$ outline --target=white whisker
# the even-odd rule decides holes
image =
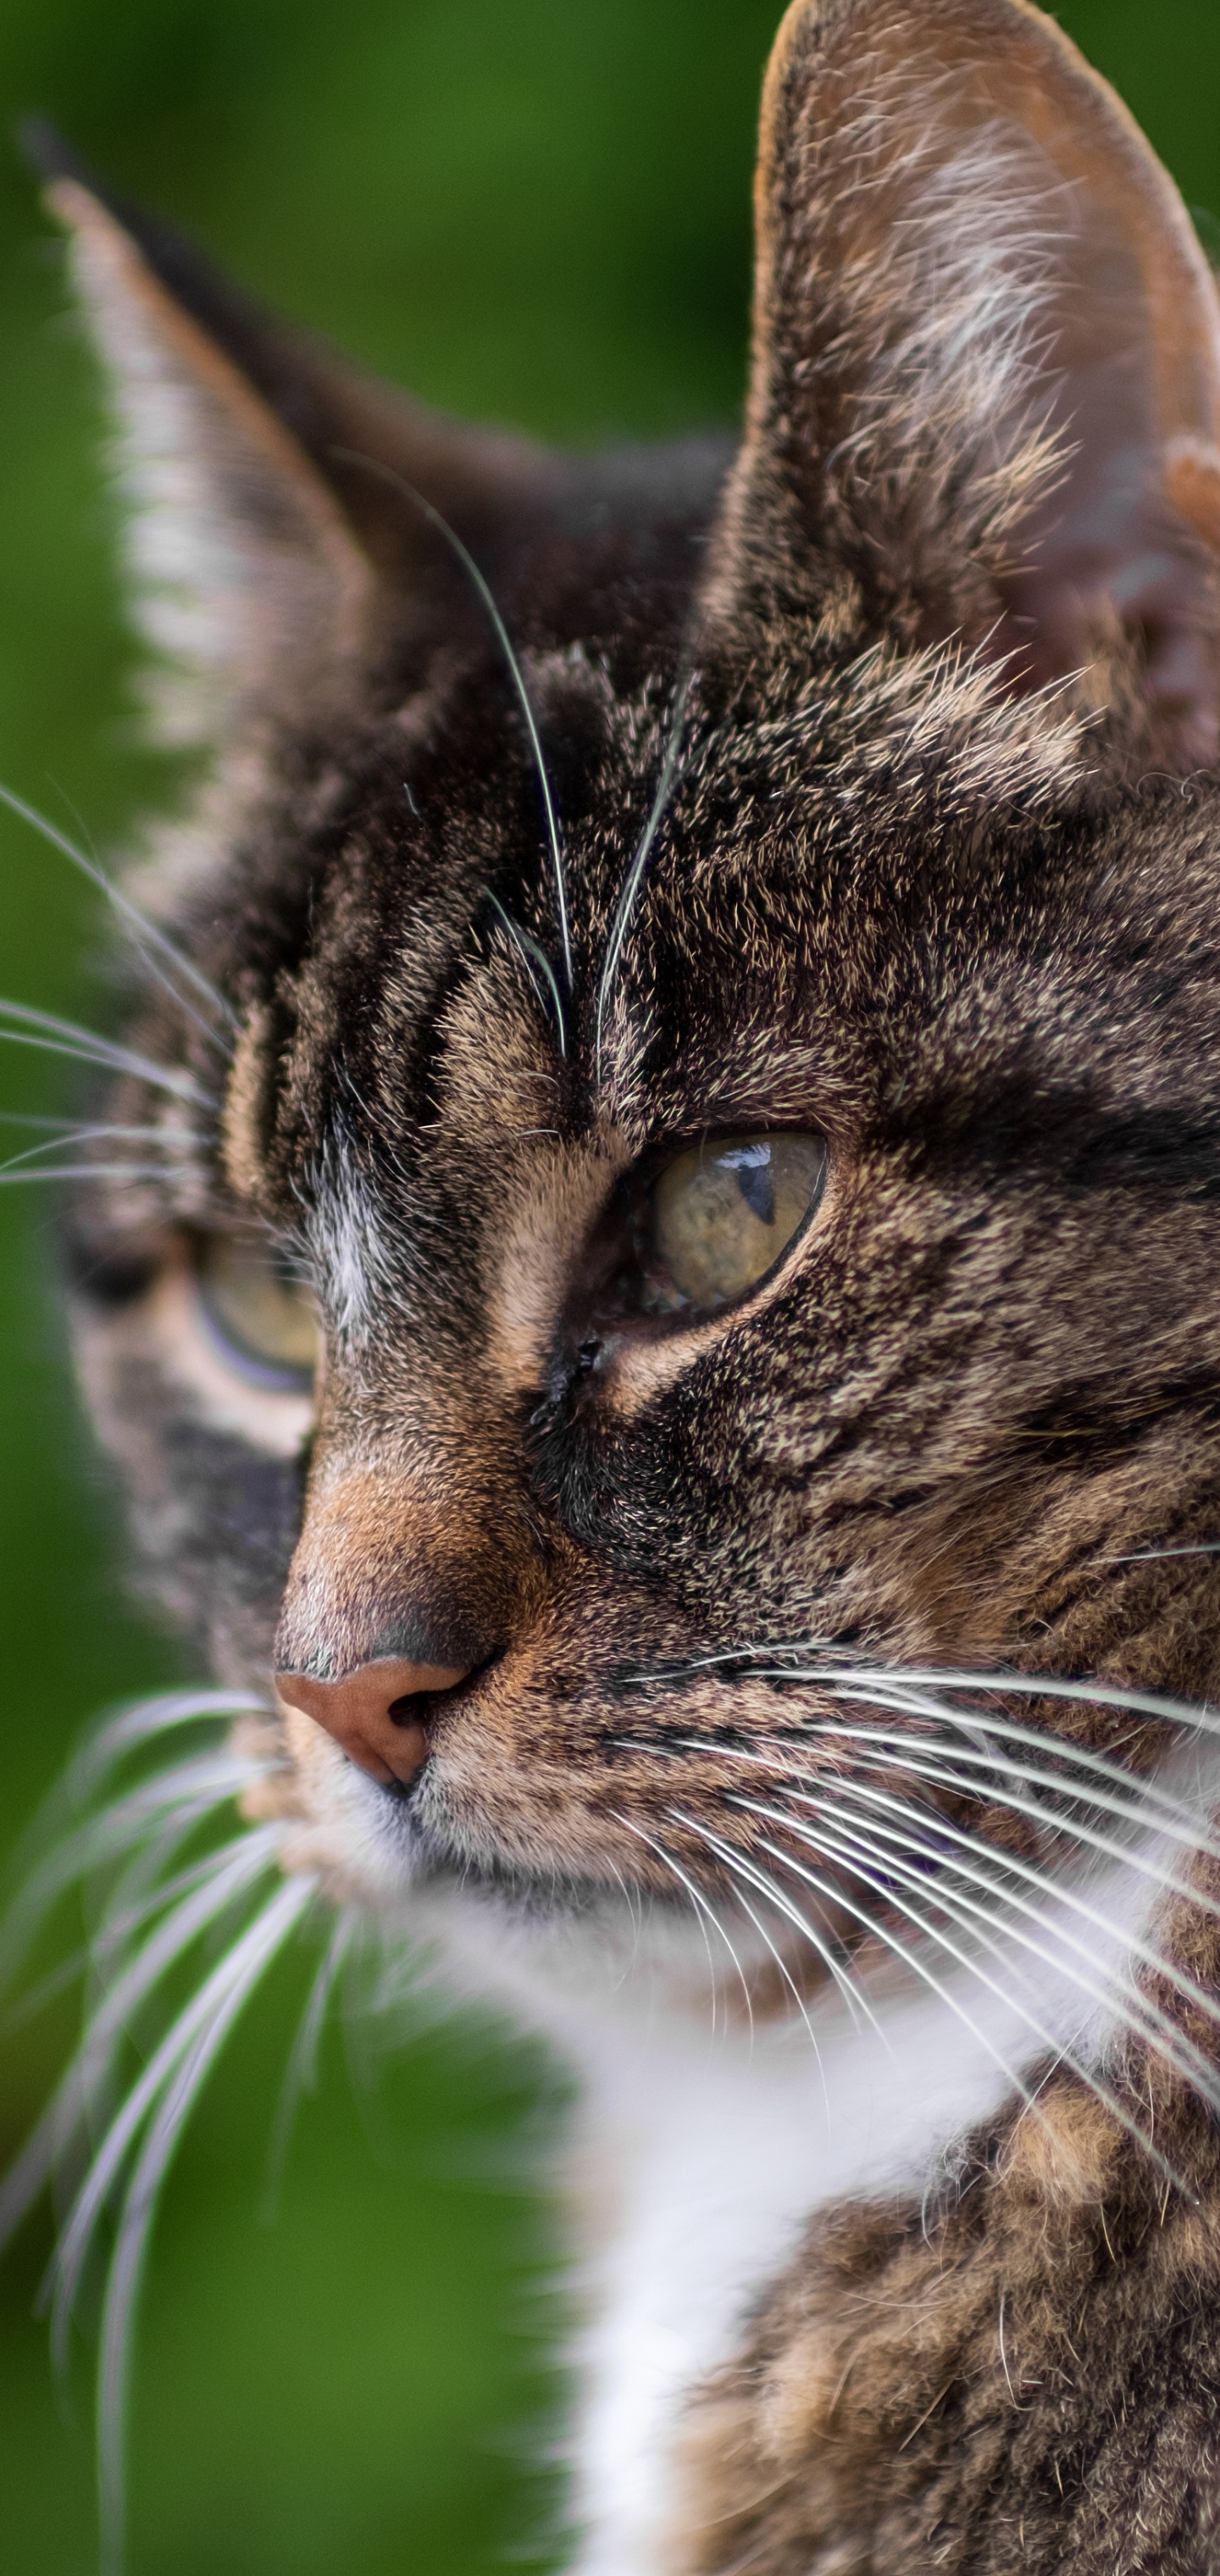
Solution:
[[[225,1751],[196,1756],[142,1783],[67,1835],[28,1876],[7,1916],[0,1939],[0,1989],[11,1978],[55,1901],[73,1882],[143,1842],[160,1818],[170,1816],[179,1839],[216,1809],[266,1775],[269,1766]]]
[[[235,1844],[225,1844],[165,1879],[161,1873],[184,1837],[175,1827],[140,1847],[108,1900],[102,1920],[87,1942],[5,2009],[0,2027],[11,2030],[36,2017],[49,2001],[90,1971],[110,1990],[115,1960],[150,1920],[214,1874],[233,1849],[247,1846],[255,1829],[244,1827]]]
[[[242,1826],[237,1836],[154,1885],[147,1881],[150,1890],[132,1900],[131,1881],[144,1875],[135,1871],[124,1875],[117,1898],[107,1904],[101,1923],[89,1942],[87,1962],[104,1982],[112,1976],[111,1963],[116,1954],[121,1954],[150,1919],[228,1866],[230,1856],[247,1851],[265,1835],[276,1845],[281,1835],[278,1823],[265,1826]]]
[[[1113,1940],[1117,1927],[1064,1884],[1048,1888],[1044,1879],[1012,1855],[995,1855],[980,1838],[968,1836],[901,1800],[840,1783],[835,1794],[819,1808],[819,1816],[850,1835],[859,1832],[882,1870],[900,1872],[905,1881],[940,1905],[988,1928],[988,1947],[999,1954],[990,1934],[999,1930],[1045,1966],[1057,1966],[1082,1993],[1156,2051],[1215,2108],[1220,2109],[1220,2078],[1205,2056],[1135,1987],[1128,1998],[1091,1974],[1095,1955],[1071,1932],[1060,1928],[1058,1939],[1086,1965],[1080,1969],[1033,1937],[1013,1916],[1019,1914],[1045,1927],[1046,1915],[1008,1883],[1011,1876],[1025,1880]],[[1220,2023],[1216,2002],[1135,1935],[1122,1934],[1123,1953],[1160,1974],[1214,2023]],[[784,1810],[735,1796],[733,1804],[768,1821],[788,1826],[802,1836],[805,1829]],[[945,1883],[953,1872],[992,1900],[989,1907]],[[936,1863],[936,1879],[910,1866],[908,1854],[919,1851]],[[889,1827],[876,1813],[878,1804],[904,1818],[901,1827]],[[945,1836],[961,1847],[963,1857],[946,1856],[938,1838]],[[864,1804],[868,1831],[851,1811],[857,1800]]]
[[[54,1136],[59,1139],[72,1136],[77,1131],[77,1121],[71,1118],[13,1111],[0,1111],[0,1126],[35,1129]]]
[[[1013,1741],[1065,1766],[1036,1774],[1055,1793],[1144,1823],[1155,1816],[1162,1828],[1195,1849],[1200,1825],[1190,1809],[1154,1779],[1142,1780],[1113,1758],[1035,1730],[984,1715],[963,1716],[934,1702],[870,1694],[835,1693],[856,1704],[933,1719],[945,1730],[937,1737],[873,1724],[856,1726],[824,1714],[802,1719],[799,1731],[759,1737],[756,1747],[728,1746],[717,1737],[715,1750],[740,1758],[783,1762],[792,1774],[820,1786],[822,1774],[800,1762],[803,1748],[823,1742],[850,1744],[854,1750],[891,1746],[932,1763],[961,1764],[980,1774],[974,1794],[989,1794],[1006,1776],[1028,1776],[1006,1748]],[[707,1756],[709,1738],[686,1735],[671,1740],[682,1749]],[[994,1749],[978,1746],[979,1734],[996,1739]],[[1071,1775],[1077,1770],[1086,1776],[1079,1784]]]
[[[287,1881],[230,1948],[193,1998],[176,2018],[105,2133],[66,2220],[52,2261],[52,2342],[58,2366],[65,2364],[68,2332],[81,2277],[103,2209],[132,2144],[165,2089],[221,2016],[227,2028],[230,2001],[237,2006],[249,1991],[258,1971],[286,1932],[312,1899],[315,1880],[302,1876]]]
[[[1164,1831],[1193,1849],[1205,1848],[1220,1859],[1220,1840],[1211,1837],[1191,1810],[1154,1780],[1140,1780],[1111,1756],[973,1706],[963,1713],[927,1693],[928,1682],[960,1681],[971,1688],[1006,1692],[1020,1684],[1026,1695],[1036,1695],[1047,1686],[1028,1677],[925,1674],[895,1666],[861,1674],[838,1665],[825,1669],[783,1665],[765,1669],[751,1664],[751,1678],[827,1688],[841,1701],[931,1720],[938,1728],[973,1739],[975,1753],[872,1727],[855,1730],[824,1714],[801,1722],[802,1740],[836,1736],[856,1743],[889,1742],[942,1759],[967,1762],[978,1758],[978,1739],[994,1740],[1000,1749],[981,1758],[986,1765],[1016,1769],[1006,1748],[1013,1742],[1068,1767],[1065,1775],[1046,1773],[1045,1785],[1059,1793],[1081,1798],[1086,1794],[1067,1774],[1080,1770],[1115,1788],[1130,1805],[1125,1809],[1102,1792],[1088,1791],[1090,1802],[1116,1813],[1130,1812],[1136,1822],[1151,1819],[1154,1809]],[[1209,1710],[1122,1693],[1110,1695],[1116,1703],[1141,1716],[1167,1719],[1196,1733],[1217,1732],[1217,1723]],[[1058,1683],[1053,1695],[1089,1700],[1102,1686]],[[681,1739],[693,1750],[707,1750],[700,1738]]]
[[[71,1181],[90,1181],[112,1184],[155,1181],[165,1184],[181,1183],[197,1177],[196,1167],[190,1164],[144,1163],[107,1163],[96,1161],[27,1170],[0,1169],[0,1187],[62,1184]]]
[[[877,2036],[884,2037],[866,1999],[845,1974],[831,1947],[816,1930],[802,1911],[775,1889],[762,1873],[754,1873],[751,1861],[683,1811],[671,1808],[670,1814],[703,1839],[739,1874],[751,1873],[758,1892],[765,1896],[808,1944],[829,1974],[858,2027],[858,2014],[862,2010]],[[798,1995],[797,2000],[808,2029],[807,2015]],[[817,2045],[811,2028],[809,2034]]]
[[[831,1944],[825,1942],[801,1913],[779,1897],[773,1888],[769,1887],[765,1891],[769,1899],[794,1925],[803,1939],[813,1947],[836,1985],[855,2023],[862,2007],[871,2022],[873,2017],[864,2000],[856,1991],[849,1976],[845,1974]],[[628,1739],[616,1739],[623,1749],[638,1752],[638,1745]],[[670,1813],[689,1825],[692,1820],[671,1809]],[[666,1754],[670,1753],[671,1747],[662,1745],[654,1749]]]
[[[343,447],[332,450],[335,457],[356,465],[403,493],[445,540],[473,586],[492,627],[521,709],[544,808],[567,993],[570,998],[575,983],[565,882],[564,859],[553,797],[538,727],[521,665],[489,583],[458,533],[422,492],[380,461]]]
[[[498,915],[504,929],[521,956],[532,987],[545,1015],[552,1016],[561,1055],[566,1057],[567,1049],[563,1003],[551,964],[540,944],[509,914],[492,889],[484,888],[484,894]],[[517,1132],[544,1134],[556,1133],[550,1128]],[[545,994],[536,981],[538,973],[544,978]]]
[[[917,1848],[937,1863],[939,1890],[945,1868],[964,1869],[945,1849],[946,1842],[986,1863],[991,1875],[976,1872],[976,1882],[1008,1908],[1041,1920],[1036,1909],[1018,1896],[1010,1881],[1020,1879],[1110,1937],[1116,1928],[1062,1876],[1048,1877],[1015,1854],[999,1853],[981,1837],[951,1822],[939,1809],[923,1807],[859,1780],[836,1775],[803,1789],[792,1786],[789,1765],[758,1750],[723,1747],[730,1759],[766,1770],[790,1804],[824,1819],[842,1815],[845,1801],[866,1809],[878,1834],[906,1849]],[[1002,1784],[985,1792],[1009,1809],[1070,1836],[1104,1860],[1141,1874],[1158,1897],[1173,1894],[1215,1916],[1220,1909],[1206,1894],[1132,1846],[1051,1813]],[[1206,2098],[1220,2103],[1215,2072],[1207,2058],[1138,1989],[1136,2014],[1113,1998],[1115,2012],[1134,2033],[1150,2043]],[[977,1797],[982,1793],[973,1778],[963,1783],[951,1770],[921,1759],[923,1748],[909,1749],[909,1739],[891,1736],[884,1752],[871,1749],[866,1730],[851,1730],[859,1758],[888,1774],[894,1768]],[[1126,1957],[1162,1977],[1180,1996],[1216,2024],[1220,2019],[1216,2001],[1165,1955],[1135,1934],[1123,1937]],[[734,1794],[733,1805],[773,1822],[794,1823],[791,1812]],[[879,1810],[904,1818],[901,1834],[889,1834],[875,1821]],[[1065,1964],[1074,1982],[1104,2004],[1107,1995]],[[1064,1930],[1061,1938],[1086,1961],[1092,1956],[1083,1943]],[[1010,1924],[1011,1936],[1028,1949],[1029,1937]]]
[[[735,1899],[763,1943],[793,1998],[814,2052],[822,2078],[828,2114],[830,2108],[819,2046],[803,1999],[790,1971],[751,1904],[740,1889],[753,1883],[751,1874],[736,1866],[737,1856],[726,1846],[726,1854],[739,1883]],[[691,1822],[680,1810],[669,1809],[670,1818],[688,1828]],[[774,1903],[774,1892],[765,1884],[755,1890]],[[821,1955],[816,1935],[806,1926],[807,1937],[817,1953]]]
[[[77,2058],[77,2077],[83,2094],[94,2088],[94,2067],[122,2034],[136,2010],[185,1949],[254,1880],[265,1874],[274,1861],[283,1836],[279,1824],[248,1828],[181,1877],[197,1881],[165,1915],[129,1965],[106,1988]],[[120,1938],[129,1938],[128,1919],[123,1922]],[[157,1892],[163,1902],[170,1896],[167,1887]]]
[[[125,1074],[151,1087],[205,1106],[216,1107],[213,1099],[187,1070],[170,1068],[64,1018],[24,1004],[4,1000],[0,1005],[0,1018],[15,1025],[0,1028],[0,1041],[27,1046],[97,1065],[102,1070]]]
[[[1220,1844],[1176,1802],[1140,1796],[1141,1784],[1127,1779],[1132,1793],[1127,1803],[1092,1785],[1081,1789],[1060,1775],[1005,1759],[1001,1772],[993,1756],[904,1736],[895,1730],[840,1727],[835,1721],[818,1722],[816,1731],[834,1741],[849,1740],[857,1762],[885,1773],[896,1769],[979,1802],[998,1805],[1037,1823],[1046,1831],[1132,1868],[1158,1890],[1181,1896],[1210,1914],[1220,1914],[1220,1902],[1128,1843],[1101,1832],[1094,1824],[1023,1794],[1015,1782],[1047,1787],[1057,1795],[1114,1815],[1132,1830],[1152,1830],[1194,1852],[1220,1857]],[[806,1781],[810,1803],[844,1786],[839,1772],[820,1780],[816,1773],[794,1767],[781,1743],[775,1749],[722,1746],[719,1750],[729,1759],[763,1768],[773,1777]]]
[[[680,673],[657,789],[628,871],[613,919],[598,989],[595,1019],[595,1081],[600,1085],[602,1062],[602,1035],[605,1011],[613,987],[632,914],[651,851],[671,794],[693,673],[688,665]]]
[[[1220,1540],[1213,1542],[1195,1543],[1096,1556],[1088,1561],[1092,1564],[1132,1564],[1157,1562],[1169,1559],[1198,1557],[1220,1554]]]
[[[1056,2063],[1067,2063],[1106,2109],[1176,2186],[1188,2189],[1152,2139],[1105,2080],[1029,2008],[1011,1986],[1002,1986],[981,1967],[978,1950],[990,1952],[1027,1988],[1028,1981],[985,1930],[972,1920],[968,1926],[977,1951],[962,1950],[939,1923],[904,1898],[893,1885],[895,1873],[932,1899],[939,1912],[961,1915],[966,1902],[939,1887],[931,1890],[923,1874],[902,1868],[890,1855],[883,1861],[876,1858],[866,1841],[846,1827],[846,1838],[836,1830],[815,1831],[785,1816],[779,1820],[803,1844],[862,1878],[886,1904],[895,1907],[923,1936],[937,1945],[964,1971],[1016,2015]],[[799,1869],[790,1856],[764,1838],[763,1847],[784,1866]],[[1022,2079],[1016,2089],[1031,2108],[1037,2098]],[[977,2033],[1007,2075],[1012,2073],[982,2033]],[[986,1925],[994,1920],[980,1908],[973,1909]],[[884,1927],[874,1921],[872,1928],[880,1934]],[[910,1965],[918,1966],[916,1954],[911,1952]]]
[[[68,1148],[78,1149],[92,1143],[107,1142],[141,1143],[153,1148],[161,1148],[169,1144],[195,1145],[198,1141],[193,1131],[185,1128],[127,1127],[116,1125],[102,1125],[93,1127],[81,1127],[31,1146],[0,1163],[0,1178],[13,1177],[34,1165],[42,1165],[48,1156]],[[88,1169],[96,1169],[102,1177],[111,1176],[116,1166],[100,1158]]]
[[[354,1906],[339,1913],[317,1970],[290,2056],[277,2106],[268,2153],[263,2199],[263,2217],[270,2221],[277,2206],[297,2112],[302,2098],[316,2090],[318,2057],[325,2018],[334,1986],[350,1951],[359,1925]]]
[[[1124,1862],[1162,1887],[1215,1914],[1218,1902],[1158,1861],[1147,1860],[1132,1846],[1100,1833],[1096,1826],[1038,1799],[1027,1799],[1013,1782],[1044,1788],[1057,1800],[1069,1799],[1092,1810],[1113,1815],[1132,1830],[1152,1830],[1193,1854],[1220,1859],[1220,1842],[1203,1820],[1154,1781],[1143,1781],[1103,1758],[1054,1738],[981,1716],[972,1723],[1001,1742],[998,1756],[879,1730],[860,1729],[858,1757],[867,1759],[870,1740],[888,1737],[894,1748],[885,1758],[895,1767],[912,1770],[962,1793],[1000,1805],[1039,1823],[1045,1829]],[[1078,1785],[1069,1774],[1014,1760],[1006,1746],[1012,1741],[1087,1772],[1087,1785]],[[888,1698],[870,1695],[867,1703],[934,1717],[943,1713],[927,1700],[907,1701],[896,1694]],[[1095,1786],[1094,1773],[1120,1784],[1125,1796]],[[835,1721],[827,1721],[826,1732],[836,1735]],[[982,1777],[970,1777],[976,1763]]]
[[[108,1987],[65,2074],[17,2160],[0,2183],[0,2245],[6,2243],[94,2107],[111,2071],[116,2051],[131,2017],[187,1947],[272,1863],[279,1838],[278,1827],[268,1826],[245,1834],[189,1874],[201,1880],[164,1919],[124,1972]],[[170,1892],[163,1890],[155,1901],[163,1902]]]
[[[1188,1702],[1093,1679],[1026,1671],[1013,1667],[975,1668],[874,1664],[825,1638],[808,1637],[756,1645],[745,1643],[682,1659],[682,1663],[632,1671],[622,1677],[641,1686],[675,1683],[726,1667],[748,1678],[845,1689],[887,1684],[1030,1698],[1056,1698],[1101,1706],[1199,1731],[1220,1733],[1220,1713],[1205,1702]],[[793,1658],[822,1657],[822,1662],[795,1662]]]
[[[0,1169],[7,1169],[38,1154],[44,1154],[66,1145],[80,1145],[97,1140],[119,1140],[159,1144],[167,1140],[193,1146],[199,1141],[196,1129],[164,1121],[156,1124],[128,1125],[112,1124],[82,1125],[67,1119],[13,1116],[0,1115],[0,1124],[31,1126],[53,1131],[43,1143],[9,1159]]]
[[[1136,1825],[1155,1824],[1159,1831],[1193,1851],[1203,1849],[1220,1859],[1220,1843],[1198,1816],[1155,1777],[1141,1778],[1107,1755],[978,1711],[967,1721],[923,1698],[913,1708],[918,1716],[942,1717],[951,1732],[950,1740],[911,1736],[909,1731],[873,1727],[847,1728],[835,1720],[816,1721],[818,1731],[864,1745],[888,1743],[970,1775],[979,1774],[974,1794],[999,1797],[1010,1778],[1023,1781]],[[1016,1759],[1012,1746],[1040,1757],[1031,1763]],[[871,1696],[866,1705],[890,1707],[890,1701]],[[1049,1807],[1040,1810],[1052,1824],[1058,1811]],[[952,1740],[965,1732],[976,1740],[965,1744]],[[992,1740],[980,1750],[977,1737]],[[903,1701],[895,1713],[903,1713],[909,1704]]]
[[[124,2195],[105,2294],[98,2390],[99,2448],[104,2564],[117,2576],[121,2560],[123,2419],[134,2306],[156,2197],[193,2103],[239,2011],[317,1893],[315,1877],[279,1875],[284,1828],[278,1820],[246,1826],[196,1859],[177,1860],[197,1830],[214,1827],[217,1810],[278,1766],[278,1752],[267,1760],[236,1752],[213,1732],[226,1719],[271,1713],[256,1694],[210,1688],[172,1691],[121,1709],[92,1735],[24,1841],[36,1857],[9,1917],[5,1939],[11,1969],[63,1892],[103,1869],[108,1891],[101,1919],[73,1965],[91,1974],[80,2041],[25,2148],[0,2186],[0,2240],[11,2233],[49,2179],[73,2177],[76,2186],[47,2276],[53,2358],[63,2368],[82,2276],[96,2249],[99,2229],[116,2192]],[[202,1724],[214,1740],[127,1786],[120,1777],[124,1763]],[[324,2004],[325,1974],[316,1990],[296,2054],[297,2074],[308,2083]],[[178,2010],[169,1998],[189,1959],[205,1962],[198,1988]],[[148,2053],[129,2082],[126,2067],[131,2047]],[[161,2023],[154,2045],[144,2038],[148,2016]],[[328,1976],[339,1962],[333,1943]]]
[[[79,1804],[96,1789],[104,1775],[134,1749],[163,1734],[184,1726],[248,1715],[271,1715],[270,1703],[250,1691],[208,1687],[175,1690],[153,1695],[125,1706],[90,1734],[70,1765],[64,1786],[66,1795],[73,1804]]]
[[[930,1857],[984,1891],[1000,1896],[1007,1912],[1017,1912],[1045,1925],[1045,1911],[1019,1895],[1009,1882],[1015,1877],[1079,1918],[1108,1941],[1120,1941],[1125,1975],[1131,1961],[1150,1970],[1220,2030],[1220,2005],[1190,1975],[1140,1935],[1114,1923],[1060,1876],[1049,1878],[1015,1854],[995,1853],[983,1838],[925,1813],[922,1819],[933,1837],[919,1845]],[[1148,2038],[1193,2085],[1220,2108],[1220,2078],[1214,2065],[1136,1985],[1133,2004],[1117,2000],[1110,1986],[1095,1987],[1068,1965],[1065,1972],[1141,2037]],[[864,1803],[884,1840],[902,1845],[910,1827],[906,1820],[920,1815],[907,1801],[852,1783],[843,1792],[851,1801]],[[1058,1937],[1092,1967],[1095,1953],[1062,1926]],[[878,1804],[904,1817],[902,1828],[891,1831],[874,1821]],[[965,1857],[946,1856],[939,1847],[945,1838],[953,1842]],[[1008,1926],[1016,1939],[1043,1956],[1017,1926]],[[1188,1901],[1198,1902],[1196,1892],[1186,1885],[1181,1891]],[[1132,1856],[1120,1851],[1117,1856],[1128,1866]]]
[[[691,1903],[702,1929],[709,1962],[714,2030],[716,1985],[714,1965],[705,1925],[710,1922],[727,1948],[743,1994],[750,2031],[753,2038],[753,2009],[749,1986],[732,1940],[716,1911],[670,1853],[641,1827],[617,1811],[612,1810],[615,1820],[647,1846],[679,1882]]]
[[[213,1044],[219,1044],[214,1023],[218,1018],[236,1027],[235,1017],[222,996],[178,946],[110,880],[103,869],[36,808],[0,784],[0,803],[28,824],[63,855],[99,889],[124,922],[156,979]],[[206,1004],[210,1019],[202,1021],[167,973],[154,964],[150,952],[163,958],[175,976],[181,978]]]
[[[950,2010],[990,2058],[1017,2095],[1030,2107],[1036,2097],[948,1987],[912,1946],[901,1939],[891,1925],[871,1914],[836,1878],[828,1878],[762,1838],[761,1847],[787,1871],[855,1920],[866,1935],[878,1940],[902,1966],[909,1970]],[[922,1919],[911,1916],[909,1908],[901,1908],[927,1937],[937,1940],[940,1947],[951,1949]],[[696,1828],[707,1841],[706,1828]]]
[[[834,1698],[844,1704],[888,1708],[899,1714],[927,1718],[978,1745],[982,1741],[1019,1742],[1057,1761],[1129,1784],[1135,1775],[1114,1756],[1036,1727],[991,1712],[972,1701],[962,1706],[950,1706],[921,1678],[908,1679],[898,1667],[893,1674],[859,1681],[853,1676],[829,1685]],[[1208,1737],[1220,1733],[1218,1725],[1205,1723],[1210,1713],[1200,1708],[1185,1723],[1185,1712],[1172,1721],[1189,1736]],[[1145,1719],[1153,1713],[1147,1705],[1138,1712]],[[1150,1794],[1163,1794],[1151,1783]],[[1163,1723],[1166,1712],[1154,1712]]]
[[[98,2452],[103,2576],[121,2576],[124,2532],[124,2443],[133,2318],[142,2268],[160,2189],[194,2102],[239,2013],[315,1895],[316,1880],[304,1876],[285,1882],[196,2000],[211,1993],[211,2003],[187,2052],[179,2049],[168,2063],[169,2083],[137,2161],[125,2198],[109,2272],[102,2322],[98,2388]]]
[[[1220,1714],[1207,1703],[1190,1703],[1103,1682],[1012,1670],[986,1671],[936,1667],[874,1666],[848,1658],[795,1668],[780,1663],[766,1674],[750,1659],[751,1677],[820,1684],[845,1695],[888,1686],[917,1691],[925,1689],[1062,1700],[1101,1707],[1172,1724],[1192,1732],[1220,1736]],[[741,1663],[747,1659],[740,1651],[735,1655],[704,1659]],[[800,1647],[767,1650],[770,1655],[804,1652]]]

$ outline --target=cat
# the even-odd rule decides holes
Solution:
[[[120,1719],[85,1758],[86,1819],[51,1870],[134,1854],[83,2049],[7,2191],[10,2218],[104,2102],[124,2021],[209,1924],[237,1926],[95,2144],[60,2244],[64,2314],[107,2200],[125,2184],[103,2330],[105,2495],[115,2553],[123,2352],[150,2204],[186,2111],[252,1982],[307,1912],[335,1908],[327,1976],[353,1923],[429,1947],[443,1977],[545,2035],[575,2071],[582,2316],[568,2564],[582,2576],[1200,2575],[1220,2562],[1220,1718],[1220,642],[1220,304],[1175,188],[1115,96],[1028,0],[795,0],[779,31],[763,98],[753,362],[743,440],[574,459],[434,418],[270,316],[43,137],[39,151],[115,396],[132,559],[163,729],[200,747],[202,784],[121,895],[140,967],[121,1042],[67,1034],[107,1072],[67,1220],[69,1289],[92,1414],[126,1476],[143,1576],[193,1636],[216,1681]],[[184,1837],[236,1794],[237,1830],[191,1872]],[[176,1729],[233,1717],[231,1747],[182,1756]],[[167,1765],[123,1798],[121,1760],[164,1737]]]

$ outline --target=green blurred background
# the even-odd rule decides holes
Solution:
[[[60,259],[7,138],[21,113],[46,113],[123,188],[182,220],[252,285],[439,404],[577,442],[730,421],[740,400],[748,286],[748,190],[758,83],[776,17],[771,0],[239,0],[4,0],[0,20],[0,779],[110,850],[159,779],[132,736],[108,504],[97,473],[97,388],[66,313]],[[135,2395],[133,2576],[459,2576],[544,2554],[546,2491],[529,2465],[529,2426],[545,2403],[546,2223],[523,2180],[522,2138],[550,2118],[537,2066],[468,2025],[420,2032],[355,2080],[332,2033],[318,2098],[304,2106],[274,2226],[259,2211],[278,2081],[309,1973],[304,1955],[285,1962],[246,2021],[181,2153],[156,2236]],[[15,1835],[91,1712],[181,1672],[176,1650],[125,1607],[110,1495],[73,1412],[53,1309],[49,1215],[37,1192],[2,1192],[0,1829]],[[30,2227],[0,2274],[0,2560],[13,2576],[83,2576],[94,2564],[88,2349],[68,2405],[56,2401],[33,2297],[48,2243],[47,2221]],[[1063,21],[1125,95],[1195,208],[1220,212],[1220,8],[1205,0],[1078,0]],[[8,995],[85,1015],[105,1008],[103,927],[84,887],[45,845],[0,813],[0,985]],[[68,2033],[64,2019],[6,2042],[0,2161],[32,2118]],[[0,1048],[0,1110],[56,1111],[66,1092],[48,1059]]]

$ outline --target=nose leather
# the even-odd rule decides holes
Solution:
[[[423,1767],[430,1747],[425,1727],[411,1706],[421,1695],[453,1690],[471,1667],[455,1668],[395,1658],[380,1658],[369,1661],[338,1681],[321,1680],[296,1672],[276,1673],[277,1690],[283,1703],[308,1715],[332,1736],[357,1766],[380,1783],[410,1785]]]

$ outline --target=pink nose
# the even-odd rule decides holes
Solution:
[[[425,1726],[415,1708],[421,1695],[449,1691],[464,1679],[469,1668],[452,1668],[395,1658],[382,1658],[367,1662],[339,1681],[323,1681],[292,1671],[275,1676],[280,1700],[304,1713],[329,1732],[356,1765],[380,1783],[410,1785],[420,1773],[430,1748]]]

